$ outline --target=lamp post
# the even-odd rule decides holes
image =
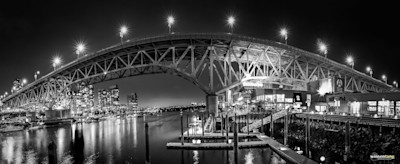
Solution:
[[[128,32],[128,27],[124,25],[122,26],[121,27],[119,33],[121,40],[121,44],[123,44],[123,38]]]
[[[393,81],[393,85],[397,88],[398,88],[398,84],[397,81]]]
[[[382,80],[386,83],[387,83],[387,79],[386,75],[382,75]]]
[[[75,46],[76,53],[77,55],[78,60],[80,55],[80,54],[86,50],[85,44],[81,42],[79,43]]]
[[[40,73],[40,71],[36,71],[34,75],[34,78],[36,82],[38,76]]]
[[[22,81],[22,85],[23,87],[26,83],[27,85],[27,79],[24,78]]]
[[[319,42],[318,45],[320,52],[324,54],[325,56],[325,58],[327,58],[327,54],[328,50],[327,49],[327,45],[325,43],[321,42]]]
[[[352,56],[348,56],[346,59],[346,61],[352,68],[353,70],[354,68],[354,60]]]
[[[170,16],[167,17],[167,22],[169,31],[169,35],[170,34],[174,33],[172,31],[172,25],[173,25],[175,21],[174,17],[170,15]]]
[[[56,57],[58,56],[54,57],[52,63],[54,70],[55,71],[57,66],[61,63],[61,61],[60,57]]]
[[[322,157],[321,155],[320,160],[323,164],[324,163],[326,159],[323,155]]]
[[[233,27],[235,22],[235,18],[233,16],[229,16],[227,20],[227,22],[230,28],[230,32],[232,35],[233,31]]]
[[[284,36],[285,44],[287,44],[288,34],[288,33],[287,29],[283,28],[282,30],[281,28],[280,34],[283,38]]]
[[[371,67],[369,66],[367,66],[366,70],[370,75],[372,77],[373,72]]]

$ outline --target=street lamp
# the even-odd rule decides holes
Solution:
[[[40,73],[40,71],[36,71],[34,75],[35,80],[37,80],[37,78]]]
[[[22,81],[22,86],[26,84],[27,84],[27,79],[25,77]]]
[[[398,84],[397,81],[393,81],[393,85],[397,88],[398,88]]]
[[[170,15],[170,16],[167,17],[167,22],[169,30],[169,34],[170,34],[174,33],[172,31],[172,25],[173,25],[175,21],[174,17]]]
[[[387,79],[386,75],[382,75],[382,80],[386,83],[387,83]]]
[[[78,45],[77,43],[75,47],[76,53],[79,59],[79,57],[80,53],[84,52],[86,49],[85,44],[81,42],[78,43]]]
[[[283,38],[284,36],[285,44],[287,44],[288,34],[288,33],[287,29],[283,28],[282,30],[281,28],[280,34]]]
[[[320,159],[321,162],[323,162],[327,159],[323,156],[321,156]]]
[[[124,25],[122,26],[121,27],[119,32],[121,40],[121,45],[123,42],[123,38],[128,32],[128,27]]]
[[[235,18],[233,16],[229,16],[227,20],[227,22],[230,27],[231,35],[233,32],[233,27],[235,22]]]
[[[372,77],[373,72],[371,67],[369,66],[367,66],[366,70],[370,75]]]
[[[352,56],[349,56],[346,58],[346,62],[354,69],[354,60]]]
[[[56,70],[56,66],[60,64],[61,62],[61,61],[60,57],[54,57],[53,60],[52,64],[54,69],[55,70]]]
[[[319,42],[318,45],[320,52],[324,54],[326,59],[327,56],[327,51],[328,53],[327,46],[327,45],[322,42]]]

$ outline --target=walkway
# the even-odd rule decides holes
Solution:
[[[259,135],[256,137],[267,143],[272,150],[276,153],[282,158],[286,161],[289,161],[290,163],[301,164],[318,164],[318,163],[302,155],[298,154],[294,151],[280,143],[273,139],[265,135],[261,135],[263,134]]]
[[[254,129],[258,128],[262,126],[261,123],[263,123],[263,125],[269,124],[271,120],[270,116],[266,116],[268,117],[263,118],[263,121],[259,120],[258,120],[251,124],[249,126],[250,131]],[[272,117],[273,121],[274,121],[285,116],[286,116],[287,113],[286,110],[282,110],[278,112],[273,114],[273,119]],[[247,132],[247,126],[246,126],[241,129],[241,132]]]
[[[362,116],[364,117],[350,116],[336,115],[316,114],[309,114],[309,118],[311,119],[315,119],[325,121],[345,122],[349,121],[350,123],[368,125],[380,126],[391,127],[400,127],[400,119],[386,118],[378,118],[370,117]],[[303,114],[296,114],[296,117],[302,118],[306,118],[306,114],[301,113]]]

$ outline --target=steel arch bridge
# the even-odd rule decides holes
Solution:
[[[244,36],[229,34],[174,34],[145,38],[122,43],[84,56],[67,64],[31,83],[2,100],[3,107],[21,107],[30,104],[40,103],[51,109],[56,105],[67,104],[71,101],[69,94],[72,85],[82,82],[86,84],[93,84],[116,79],[146,74],[167,73],[181,77],[193,83],[207,94],[207,108],[212,111],[216,110],[217,96],[222,95],[229,90],[252,80],[260,80],[268,84],[280,84],[292,90],[301,90],[306,91],[308,83],[314,81],[335,76],[341,77],[344,81],[344,91],[351,92],[387,92],[398,91],[397,89],[379,80],[373,78],[363,73],[314,53],[309,52],[287,45],[272,41]]]

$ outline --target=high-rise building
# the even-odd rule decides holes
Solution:
[[[76,109],[77,112],[92,111],[94,106],[93,86],[94,85],[85,85],[87,84],[83,82],[79,84],[78,84],[74,90],[70,92],[73,97],[73,101],[74,100],[73,104]]]
[[[138,98],[136,93],[131,93],[131,94],[127,96],[128,108],[128,110],[137,111],[138,109]]]
[[[110,101],[112,106],[119,106],[119,90],[118,85],[113,85],[109,87],[110,95],[111,93],[110,97],[111,101]]]
[[[107,109],[109,107],[108,98],[109,93],[108,90],[104,89],[99,89],[98,92],[98,103],[99,107],[103,110]]]
[[[98,105],[100,109],[104,110],[108,110],[117,108],[119,105],[119,92],[118,85],[114,85],[112,86],[111,86],[107,89],[99,89],[98,92]]]

